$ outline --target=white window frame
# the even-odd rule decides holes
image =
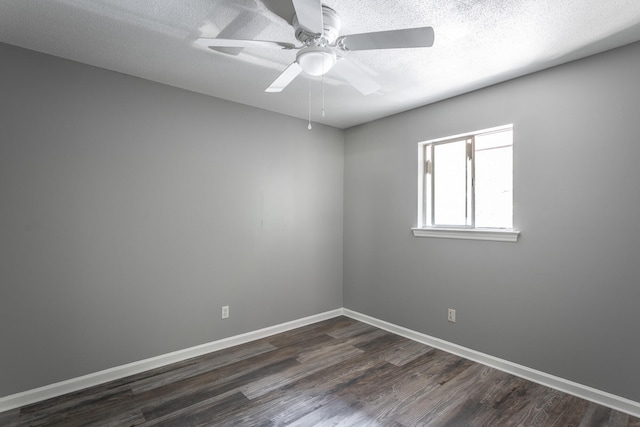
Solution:
[[[484,240],[510,242],[517,242],[520,232],[512,228],[475,228],[475,214],[474,210],[475,204],[475,190],[470,190],[467,195],[467,225],[444,226],[440,225],[433,225],[434,206],[432,199],[429,204],[428,197],[433,198],[433,191],[428,191],[433,184],[432,175],[427,173],[432,164],[430,156],[436,145],[464,140],[468,141],[467,150],[475,150],[474,143],[474,137],[478,135],[502,131],[509,129],[513,130],[513,124],[491,128],[422,142],[418,144],[418,157],[419,161],[418,168],[418,215],[417,228],[412,228],[413,236],[418,237],[431,237],[455,239]],[[473,183],[474,177],[469,175],[467,179],[469,183]],[[473,162],[475,156],[468,155],[468,161]],[[472,176],[474,168],[470,167]]]

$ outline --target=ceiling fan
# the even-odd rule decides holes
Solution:
[[[255,47],[291,50],[298,50],[295,61],[288,66],[265,91],[270,92],[280,92],[285,88],[303,71],[312,76],[321,76],[333,69],[333,73],[365,95],[373,93],[380,89],[379,84],[345,57],[342,52],[363,50],[432,47],[434,40],[434,32],[432,27],[422,27],[339,36],[341,21],[337,12],[322,4],[321,0],[292,0],[295,11],[292,21],[296,39],[303,44],[299,46],[290,43],[273,41],[211,38],[198,38],[197,44],[211,48],[220,48],[227,47],[238,48]]]

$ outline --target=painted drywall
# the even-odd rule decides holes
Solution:
[[[0,397],[120,365],[342,307],[342,237],[344,132],[319,124],[309,133],[304,121],[0,44],[0,317]],[[231,318],[221,321],[220,309],[230,304]]]
[[[640,157],[640,44],[635,44],[347,130],[345,142],[344,301],[347,308],[498,357],[640,402],[640,339],[640,311],[637,307],[640,297],[640,199],[638,166]],[[409,230],[417,224],[418,142],[511,123],[514,127],[514,223],[522,233],[517,243],[414,238]],[[447,308],[457,309],[457,323],[447,323]]]

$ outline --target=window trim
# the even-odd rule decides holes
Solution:
[[[471,149],[475,151],[475,135],[504,131],[508,129],[513,130],[513,124],[508,124],[491,128],[420,142],[418,146],[419,150],[418,181],[418,226],[412,229],[413,237],[428,237],[473,240],[482,240],[508,242],[517,242],[520,232],[514,228],[475,228],[475,212],[472,212],[471,225],[461,226],[425,225],[427,219],[433,217],[427,213],[428,208],[433,209],[433,203],[428,205],[426,189],[426,185],[433,185],[433,181],[426,178],[427,175],[425,169],[427,162],[427,145],[432,147],[441,143],[446,143],[464,140],[471,140]],[[475,198],[475,190],[470,197]],[[476,201],[472,201],[472,209]]]
[[[521,232],[513,229],[466,228],[422,227],[424,228],[412,228],[413,237],[445,238],[450,239],[478,240],[507,242],[516,243]]]

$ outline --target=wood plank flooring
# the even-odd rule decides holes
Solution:
[[[333,319],[132,376],[0,414],[0,426],[362,426],[617,426],[640,427],[640,419],[603,407],[415,342],[345,317]]]

